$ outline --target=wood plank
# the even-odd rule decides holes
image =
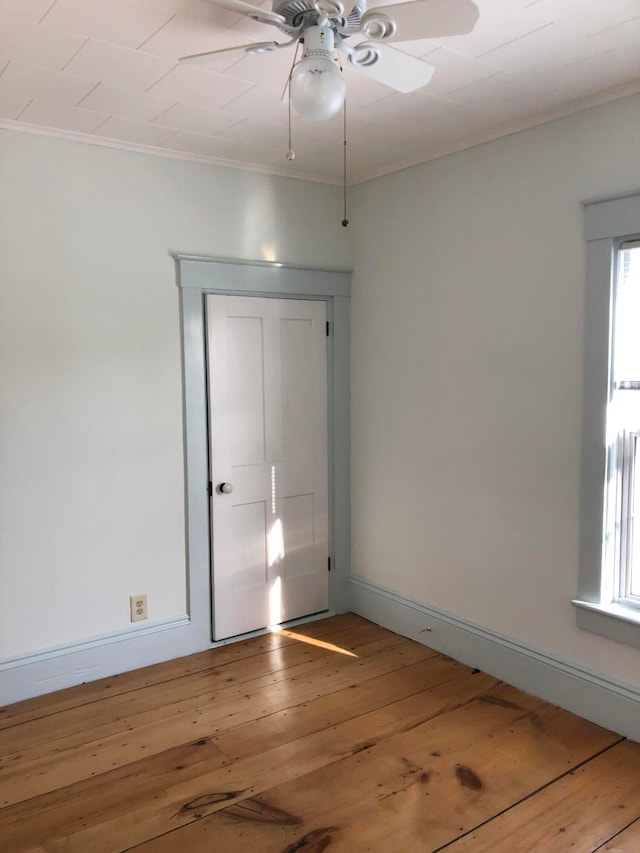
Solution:
[[[340,619],[316,623],[190,657],[118,678],[116,692],[90,685],[18,705],[0,740],[10,753],[0,771],[8,799],[23,800],[0,810],[1,853],[111,853],[133,848],[159,853],[177,850],[276,853],[371,850],[398,853],[448,848],[505,853],[520,850],[640,851],[640,781],[636,779],[640,746],[629,742],[363,620]]]
[[[640,820],[636,820],[624,830],[598,849],[598,851],[609,851],[609,853],[637,853],[640,849]]]
[[[263,635],[222,646],[200,653],[145,667],[8,705],[0,707],[0,730],[26,721],[61,712],[77,706],[101,701],[105,698],[128,692],[242,659],[297,642],[296,637],[279,632],[271,632]],[[334,633],[373,624],[354,614],[349,613],[314,621],[291,629],[291,633],[314,638],[325,638]]]
[[[475,853],[510,853],[514,850],[542,850],[546,853],[558,853],[571,849],[593,851],[628,825],[630,821],[640,817],[640,744],[624,741],[571,773],[448,847],[451,852],[468,851]],[[640,845],[636,844],[634,851],[640,850]],[[640,835],[636,834],[636,841],[640,841]]]
[[[263,751],[266,743],[272,748],[329,727],[450,681],[456,681],[474,674],[471,669],[443,656],[438,656],[351,686],[348,688],[249,722],[213,738],[213,742],[232,760],[258,755]],[[493,679],[492,687],[498,683],[497,679]]]
[[[202,773],[196,780],[163,780],[152,797],[131,807],[128,801],[131,784],[124,784],[120,775],[108,774],[0,811],[0,835],[3,839],[3,853],[24,853],[46,838],[48,850],[93,852],[121,850],[192,821],[199,815],[223,808],[229,802],[246,798],[286,780],[296,780],[315,769],[340,761],[344,756],[362,753],[374,744],[417,725],[488,690],[496,680],[449,662],[449,680],[433,688],[339,724],[235,762],[229,766]],[[110,805],[120,797],[120,809],[104,811],[100,799],[102,795]],[[440,670],[440,677],[446,677],[440,661],[424,662]],[[143,763],[139,763],[139,774],[144,773]]]
[[[325,666],[319,671],[277,681],[269,674],[255,681],[260,685],[250,690],[246,685],[229,685],[225,688],[126,717],[111,719],[90,729],[83,729],[7,756],[0,771],[0,804],[9,805],[112,769],[193,740],[214,735],[252,720],[385,674],[436,655],[433,650],[410,641],[403,641],[380,652],[374,642],[375,652],[371,657],[343,658],[339,663]],[[64,752],[66,759],[62,762],[58,759]]]
[[[208,739],[202,739],[196,742],[183,745],[103,775],[97,775],[83,782],[81,799],[76,802],[73,788],[56,792],[54,809],[58,809],[58,826],[64,826],[65,815],[64,804],[69,805],[69,798],[79,806],[75,815],[77,822],[85,821],[91,814],[98,813],[105,819],[120,814],[124,808],[132,811],[142,802],[153,799],[156,793],[179,778],[183,783],[197,779],[206,773],[229,764],[228,758]],[[32,844],[36,846],[55,840],[53,835],[49,836],[46,826],[46,800],[41,813],[39,797],[24,803],[18,813],[0,809],[0,829],[1,849],[25,849]]]
[[[106,698],[97,706],[93,703],[68,709],[66,713],[25,722],[18,728],[0,731],[0,754],[22,753],[36,745],[74,734],[74,746],[92,738],[98,726],[158,708],[163,708],[183,700],[196,700],[201,695],[206,702],[215,691],[223,691],[235,686],[237,691],[246,692],[241,685],[251,681],[252,689],[321,668],[333,662],[337,654],[365,657],[382,649],[406,640],[377,626],[366,624],[334,633],[327,637],[313,638],[313,644],[297,642],[289,637],[286,645],[202,670],[155,684],[152,689],[132,691]]]
[[[433,850],[486,820],[619,739],[616,735],[509,687],[501,687],[490,694],[325,767],[275,787],[258,796],[252,795],[223,809],[209,805],[212,789],[204,789],[197,803],[183,803],[182,810],[195,806],[201,818],[175,832],[158,837],[138,848],[146,853],[162,853],[182,848],[194,853],[212,850],[212,842],[226,853],[250,849],[268,853],[299,850],[320,851],[330,846],[332,851],[376,850],[387,851]],[[228,769],[230,779],[236,778],[233,766]]]

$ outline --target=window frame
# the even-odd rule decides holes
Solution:
[[[610,339],[616,280],[617,255],[622,244],[640,236],[640,194],[585,206],[585,233],[587,244],[587,257],[585,305],[584,375],[581,486],[580,521],[580,548],[578,590],[574,601],[578,627],[624,642],[640,646],[640,609],[632,604],[617,599],[619,586],[611,567],[610,549],[605,549],[605,540],[608,530],[606,515],[609,474],[616,462],[614,449],[608,446],[606,431],[607,407],[613,391],[610,369]]]
[[[633,518],[635,506],[638,498],[638,480],[640,468],[638,457],[640,442],[640,429],[625,430],[621,443],[620,481],[621,489],[620,503],[621,509],[620,552],[618,574],[616,578],[616,587],[619,598],[624,605],[640,610],[640,596],[632,591],[633,574],[632,570],[633,536],[634,532]]]

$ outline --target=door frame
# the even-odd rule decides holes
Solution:
[[[188,613],[192,630],[202,647],[221,645],[229,641],[213,641],[211,561],[211,529],[209,505],[209,429],[207,411],[207,381],[205,295],[210,294],[306,299],[326,302],[329,326],[327,371],[328,379],[329,547],[331,561],[329,580],[329,614],[348,610],[348,585],[350,550],[350,270],[327,270],[284,264],[175,254],[180,301],[182,356],[185,487],[185,516]]]

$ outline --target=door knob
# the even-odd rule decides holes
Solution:
[[[233,484],[224,482],[220,484],[218,488],[220,493],[227,494],[231,494],[233,490]]]

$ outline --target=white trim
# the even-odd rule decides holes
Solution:
[[[579,628],[591,631],[621,642],[636,646],[640,645],[640,612],[635,606],[614,602],[596,602],[577,598],[571,601],[576,608],[576,623]]]
[[[337,186],[342,186],[342,178],[320,177],[314,174],[299,171],[294,173],[285,167],[278,169],[258,164],[245,163],[170,149],[130,142],[126,142],[92,134],[28,124],[17,120],[0,119],[0,129],[78,142],[95,146],[151,155],[170,159],[186,161],[256,173]]]
[[[137,639],[141,636],[153,634],[189,625],[189,616],[185,614],[138,627],[126,628],[122,630],[105,633],[88,639],[60,644],[12,657],[0,659],[0,672],[22,665],[48,659],[76,651],[82,651],[133,639]]]
[[[203,293],[240,294],[247,295],[322,298],[337,296],[349,297],[351,270],[334,269],[292,265],[286,263],[177,254],[172,255],[178,264],[178,286],[182,289],[192,289]]]
[[[209,455],[206,378],[205,293],[254,295],[264,297],[312,298],[326,301],[328,319],[332,332],[328,339],[329,478],[331,571],[329,577],[329,607],[337,613],[347,610],[350,551],[350,502],[349,423],[350,401],[349,346],[350,324],[350,274],[343,270],[323,270],[278,263],[203,257],[175,254],[178,286],[180,290],[182,330],[187,562],[188,566],[190,613],[194,630],[204,647],[211,642],[212,618],[211,613],[209,479]]]
[[[587,241],[605,240],[609,239],[618,241],[623,240],[630,235],[637,235],[640,218],[640,195],[635,193],[628,195],[591,204],[585,206],[584,214],[585,218],[585,236]]]
[[[574,601],[577,627],[606,636],[617,641],[640,646],[640,624],[625,613],[624,605],[612,606],[613,590],[606,582],[603,550],[608,524],[605,514],[607,483],[614,483],[611,477],[614,448],[607,439],[607,408],[612,392],[610,377],[611,312],[614,298],[616,260],[620,242],[640,233],[640,195],[636,194],[585,205],[584,212],[586,247],[585,325],[583,359],[583,400],[580,501],[580,551],[577,594]]]
[[[290,628],[336,615],[335,611],[330,610],[287,622],[277,626],[271,626],[236,637],[209,643],[203,648],[195,643],[188,615],[181,616],[138,629],[126,630],[98,636],[89,640],[59,645],[35,653],[0,661],[0,704],[9,704],[43,694],[137,669],[268,633],[283,628]]]
[[[194,641],[190,620],[187,616],[181,616],[134,630],[128,629],[77,642],[59,645],[31,654],[0,661],[0,704],[9,704],[28,698],[189,654],[201,650]]]
[[[367,172],[349,180],[347,186],[351,187],[414,167],[494,141],[541,126],[586,110],[632,96],[640,92],[640,83],[634,82],[626,85],[583,97],[566,106],[558,107],[540,114],[503,125],[459,142],[443,146],[425,155],[409,158]],[[258,164],[249,164],[137,143],[127,142],[69,130],[32,125],[17,120],[1,119],[0,129],[64,139],[97,146],[141,153],[173,159],[195,162],[246,171],[342,187],[342,178],[321,177],[315,174],[303,172],[293,173],[285,167],[279,169]]]
[[[551,654],[528,646],[513,638],[499,634],[446,611],[425,605],[365,579],[351,575],[350,582],[352,611],[391,630],[427,645],[461,662],[490,674],[506,682],[614,731],[640,741],[640,689]]]

